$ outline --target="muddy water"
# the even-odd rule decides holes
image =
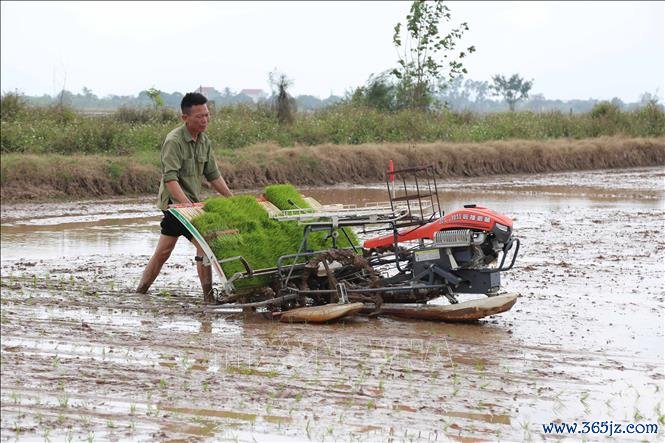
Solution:
[[[665,174],[662,169],[634,169],[440,181],[441,206],[448,211],[467,203],[479,203],[512,216],[523,249],[514,270],[503,275],[504,288],[522,294],[512,311],[468,326],[362,317],[338,324],[317,326],[281,324],[237,313],[207,314],[199,298],[192,247],[181,241],[149,296],[131,294],[157,239],[159,214],[152,206],[153,198],[2,206],[1,422],[2,440],[99,441],[302,441],[517,440],[575,438],[603,439],[609,435],[545,435],[542,425],[552,422],[612,421],[616,424],[658,423],[660,434],[613,434],[614,441],[659,441],[663,435],[663,325],[665,237]],[[386,199],[384,184],[361,188],[349,186],[304,191],[323,202],[361,203]]]

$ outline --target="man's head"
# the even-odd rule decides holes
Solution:
[[[181,102],[182,117],[181,117],[190,133],[195,137],[200,133],[205,131],[207,128],[210,115],[206,104],[208,99],[203,95],[199,93],[194,92],[192,93],[187,93],[183,98]]]

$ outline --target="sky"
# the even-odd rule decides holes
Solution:
[[[270,90],[268,74],[276,69],[292,80],[292,95],[308,94],[324,98],[332,94],[341,95],[366,82],[369,76],[396,67],[397,53],[392,43],[393,27],[407,15],[411,2],[390,1],[364,2],[56,2],[1,1],[1,91],[18,91],[28,95],[57,94],[62,88],[79,93],[85,86],[97,95],[135,95],[151,86],[166,92],[189,92],[200,86],[211,86],[221,91],[227,86],[236,93],[244,88]],[[549,99],[610,99],[616,96],[625,102],[636,102],[645,91],[663,98],[665,77],[665,2],[491,2],[446,2],[452,14],[451,26],[466,21],[470,28],[460,45],[477,47],[465,61],[469,79],[489,81],[494,74],[519,75],[533,81],[532,94],[540,93]]]

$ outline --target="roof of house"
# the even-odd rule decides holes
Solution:
[[[239,92],[241,93],[250,95],[251,94],[253,95],[265,93],[264,92],[262,89],[244,89]]]

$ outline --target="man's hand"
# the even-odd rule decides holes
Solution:
[[[224,196],[230,197],[234,194],[231,192],[222,176],[219,177],[210,182],[211,186],[220,194]]]

